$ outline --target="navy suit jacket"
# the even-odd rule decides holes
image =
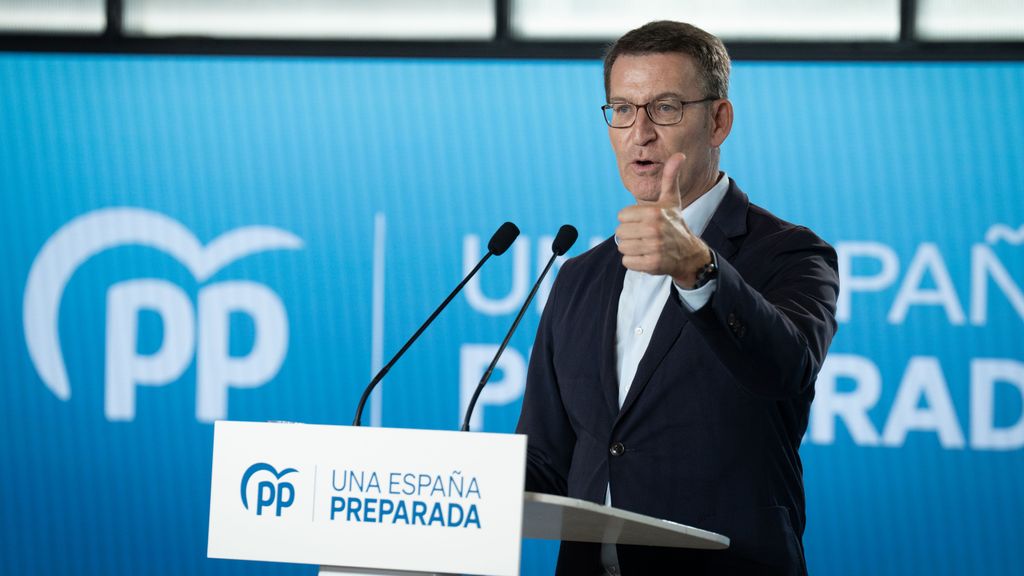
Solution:
[[[672,290],[621,409],[619,405],[615,340],[618,303],[626,270],[612,238],[563,264],[544,309],[530,360],[525,396],[517,431],[528,435],[527,489],[603,503],[610,482],[613,506],[718,532],[732,538],[727,551],[704,551],[618,546],[619,564],[625,574],[700,573],[805,574],[802,542],[805,512],[799,444],[806,429],[815,379],[836,329],[837,267],[835,250],[809,230],[781,220],[751,203],[733,181],[730,187],[701,238],[718,254],[718,287],[707,305],[692,313]],[[601,572],[599,545],[562,543],[558,573],[585,574]]]

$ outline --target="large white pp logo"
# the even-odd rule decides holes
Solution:
[[[162,279],[136,279],[112,285],[107,293],[105,388],[105,415],[111,421],[134,420],[136,386],[161,386],[178,379],[196,357],[197,381],[196,419],[207,423],[227,417],[227,389],[259,387],[277,374],[288,348],[288,319],[279,296],[262,284],[246,281],[226,281],[202,287],[198,294],[198,314],[183,289]],[[254,226],[236,229],[220,236],[204,248],[192,233],[180,223],[161,214],[141,209],[118,208],[97,210],[76,218],[57,231],[40,250],[29,273],[23,304],[23,323],[29,354],[43,382],[61,401],[70,399],[71,389],[60,346],[58,316],[64,289],[76,270],[93,256],[116,246],[139,245],[164,251],[183,264],[202,283],[225,266],[248,255],[270,250],[302,248],[302,239],[278,228]],[[239,357],[229,355],[230,315],[235,312],[250,315],[255,327],[255,341],[249,354]],[[156,311],[163,323],[163,338],[159,350],[149,355],[137,353],[138,319],[142,310]]]

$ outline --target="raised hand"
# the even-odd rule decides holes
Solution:
[[[667,160],[663,169],[660,194],[656,202],[629,206],[619,211],[618,218],[620,223],[616,230],[618,249],[623,256],[623,264],[626,268],[655,275],[670,275],[681,288],[690,288],[694,286],[697,272],[712,259],[709,247],[688,229],[683,219],[678,176],[686,157],[683,153],[675,153]]]

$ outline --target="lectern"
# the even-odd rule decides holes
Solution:
[[[222,421],[215,424],[208,550],[208,557],[321,565],[321,575],[364,574],[482,574],[500,576],[519,574],[521,538],[528,538],[711,549],[728,548],[728,537],[687,526],[572,498],[524,492],[526,438],[522,435]]]

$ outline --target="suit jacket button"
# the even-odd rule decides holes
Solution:
[[[625,451],[624,445],[620,442],[615,442],[610,446],[609,451],[612,456],[621,456]]]
[[[736,326],[737,322],[736,317],[734,313],[730,313],[727,317],[727,323],[731,328]]]

